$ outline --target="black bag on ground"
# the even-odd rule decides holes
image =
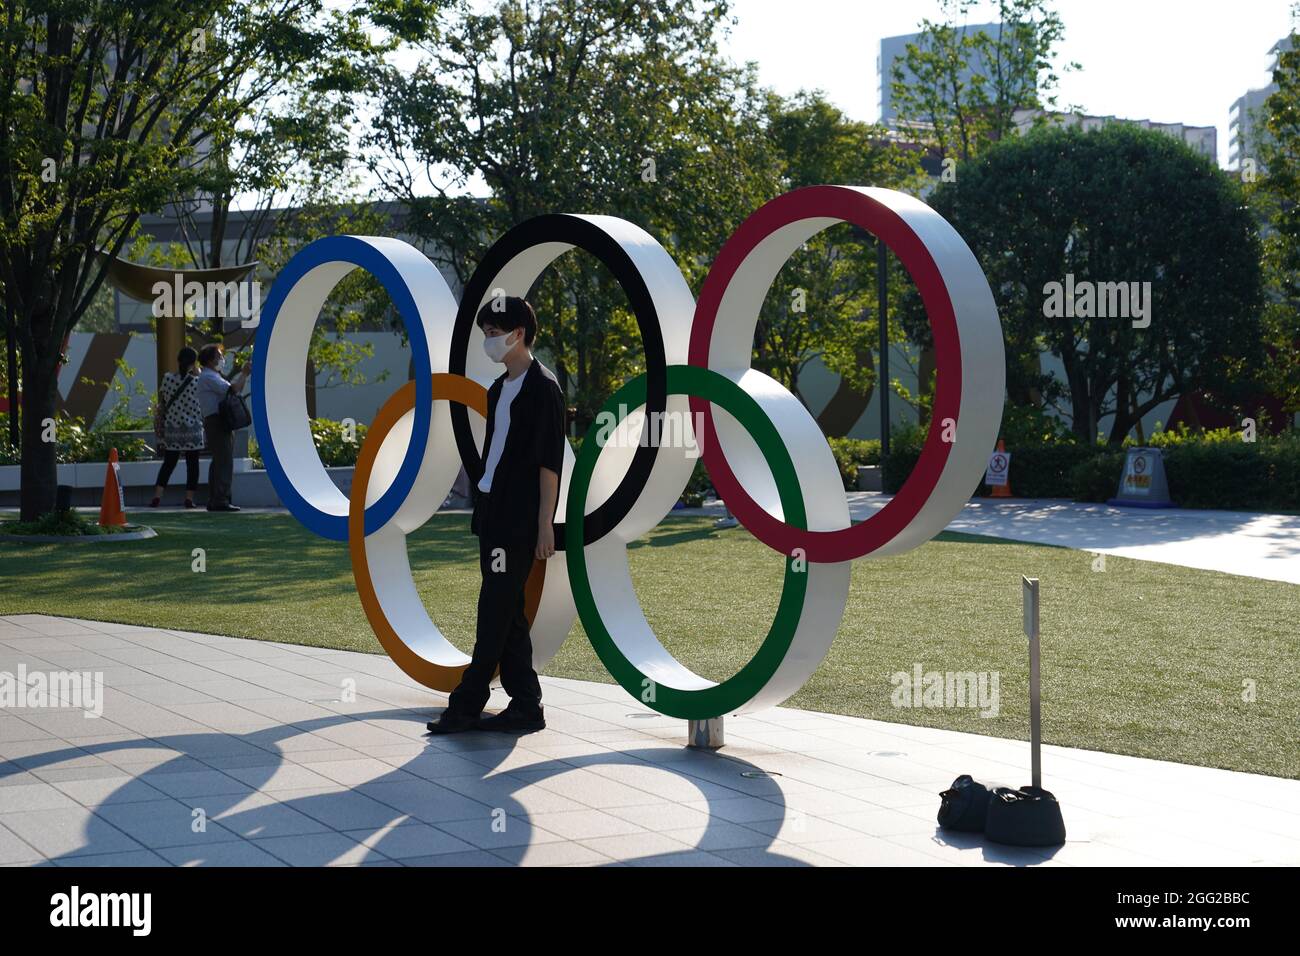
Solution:
[[[219,414],[227,429],[233,432],[247,427],[252,423],[251,415],[243,397],[232,387],[221,400],[219,406]]]
[[[997,787],[988,806],[985,834],[989,840],[1008,845],[1036,847],[1059,846],[1066,842],[1066,834],[1059,803],[1051,792],[1030,786],[1017,789]]]
[[[942,828],[961,831],[982,832],[985,828],[988,811],[993,792],[987,785],[975,780],[969,775],[960,775],[949,788],[940,794],[942,801],[936,820]]]

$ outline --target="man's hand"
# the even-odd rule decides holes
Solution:
[[[539,522],[538,538],[534,556],[540,560],[546,560],[555,554],[554,527],[550,521]]]
[[[539,470],[539,491],[540,503],[538,517],[538,538],[535,552],[536,558],[543,560],[550,558],[555,552],[553,517],[555,513],[558,494],[559,476],[548,468],[542,466]]]

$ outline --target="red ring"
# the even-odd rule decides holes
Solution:
[[[936,367],[936,388],[931,424],[921,456],[901,489],[881,510],[863,522],[837,531],[809,531],[796,529],[770,515],[748,495],[728,465],[720,447],[709,401],[690,397],[692,415],[703,423],[702,454],[713,484],[734,516],[760,541],[786,556],[801,548],[807,560],[830,563],[852,560],[881,548],[905,529],[917,516],[937,486],[952,447],[941,439],[944,419],[958,420],[962,387],[960,340],[953,303],[938,267],[924,243],[898,213],[860,191],[840,186],[812,186],[786,193],[766,203],[747,218],[721,248],[705,280],[696,304],[687,362],[709,368],[709,352],[719,304],[735,273],[754,248],[775,230],[807,218],[831,218],[855,224],[883,240],[907,270],[918,289],[933,330]]]

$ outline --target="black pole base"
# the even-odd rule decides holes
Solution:
[[[1054,795],[1048,791],[1030,786],[1025,786],[1019,789],[1000,787],[995,790],[988,806],[985,834],[989,840],[1007,845],[1036,847],[1057,846],[1066,843],[1066,833],[1060,806]]]

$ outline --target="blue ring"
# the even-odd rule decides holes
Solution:
[[[354,236],[331,236],[314,241],[293,256],[277,276],[262,312],[255,337],[258,360],[253,365],[252,398],[255,429],[266,471],[283,504],[306,528],[325,538],[342,542],[348,539],[348,514],[332,515],[318,509],[299,494],[277,456],[265,406],[265,361],[274,324],[288,295],[307,273],[319,266],[335,262],[349,262],[365,270],[381,283],[401,316],[411,346],[415,386],[414,422],[411,437],[401,466],[391,485],[365,512],[365,532],[367,536],[385,525],[411,493],[423,460],[431,429],[432,401],[432,367],[428,343],[411,290],[388,258],[372,245]]]

